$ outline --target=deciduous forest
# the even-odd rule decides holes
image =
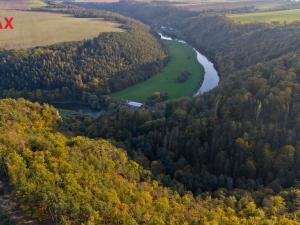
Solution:
[[[254,197],[246,191],[241,191],[235,196],[229,195],[221,189],[213,195],[209,193],[204,193],[196,198],[190,192],[181,193],[162,186],[158,181],[154,180],[150,171],[143,168],[135,162],[129,159],[125,151],[115,147],[109,142],[102,139],[94,140],[84,137],[67,137],[59,131],[62,122],[57,111],[52,107],[29,102],[22,99],[17,100],[6,99],[0,101],[0,154],[0,169],[2,180],[9,182],[9,186],[15,194],[11,201],[19,201],[24,215],[23,222],[33,220],[37,224],[41,223],[56,224],[170,224],[209,224],[213,223],[228,224],[236,223],[241,224],[295,224],[293,220],[297,215],[297,210],[299,206],[299,190],[291,189],[275,194],[270,191],[264,195],[257,193]],[[159,164],[153,163],[158,168]]]

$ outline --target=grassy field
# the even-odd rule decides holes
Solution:
[[[201,85],[204,75],[204,71],[203,67],[199,64],[197,60],[195,51],[187,45],[183,44],[173,41],[165,41],[168,48],[170,57],[170,61],[166,67],[161,72],[149,79],[143,82],[130,87],[121,91],[111,94],[111,96],[120,99],[127,100],[144,101],[149,97],[153,95],[153,93],[158,91],[162,93],[167,93],[171,99],[175,99],[184,96],[192,96],[198,89]],[[183,71],[188,71],[192,74],[189,77],[189,79],[182,83],[178,82],[177,78]]]
[[[0,10],[0,18],[9,17],[14,17],[13,30],[0,30],[0,48],[11,49],[17,49],[28,48],[38,46],[51,45],[51,44],[69,41],[77,41],[97,36],[101,32],[117,32],[121,31],[115,23],[99,19],[75,18],[68,15],[42,12],[36,12],[12,10]]]
[[[278,1],[272,1],[260,2],[255,5],[255,8],[262,11],[267,10],[272,10],[276,8],[277,7],[281,7],[282,5],[282,7],[288,3],[289,2],[280,1],[276,0]]]
[[[239,14],[235,14],[227,15],[236,22],[243,23],[241,24],[248,23],[254,23],[259,22],[268,23],[277,22],[283,24],[284,22],[289,23],[291,23],[295,21],[300,21],[300,9],[295,9],[291,10],[285,10],[279,11],[265,12],[251,13]]]

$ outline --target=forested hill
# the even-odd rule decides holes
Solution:
[[[8,205],[0,201],[1,218],[3,218],[10,205],[15,205],[27,220],[31,220],[33,224],[109,224],[132,225],[144,224],[153,225],[214,224],[230,225],[235,224],[279,224],[296,224],[298,201],[293,197],[298,195],[299,191],[295,189],[275,195],[269,193],[263,197],[257,192],[257,199],[252,198],[247,192],[240,192],[238,197],[226,195],[222,190],[213,197],[208,193],[195,199],[190,193],[180,195],[176,192],[162,186],[156,181],[152,179],[151,173],[140,166],[135,162],[128,159],[126,152],[115,147],[106,140],[93,140],[83,137],[67,137],[59,132],[61,120],[56,110],[52,107],[22,100],[2,99],[0,103],[0,181],[4,182],[11,197]],[[11,221],[6,224],[17,224],[19,220]],[[262,206],[258,207],[260,201]]]
[[[0,50],[0,95],[14,97],[22,96],[40,101],[79,100],[86,102],[95,107],[99,104],[99,96],[110,93],[146,79],[153,75],[162,68],[166,55],[158,41],[147,27],[138,22],[114,13],[110,13],[102,11],[84,10],[83,9],[68,7],[70,8],[54,8],[55,13],[67,13],[77,17],[102,18],[118,22],[125,31],[119,32],[102,33],[97,37],[90,40],[58,44],[46,47],[37,47],[32,49],[22,50]]]

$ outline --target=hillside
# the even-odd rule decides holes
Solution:
[[[54,5],[46,11],[54,12],[57,19],[57,13],[61,13],[76,17],[71,20],[82,18],[100,18],[122,24],[122,28],[125,32],[105,32],[94,38],[82,41],[62,43],[53,45],[46,47],[36,47],[31,49],[17,50],[0,50],[0,96],[7,97],[17,97],[22,96],[33,100],[44,101],[82,101],[94,107],[98,108],[101,95],[110,93],[119,90],[146,79],[158,72],[162,67],[166,58],[166,53],[156,38],[146,26],[134,20],[112,13],[108,13],[104,11],[85,10],[57,5]]]
[[[156,181],[151,178],[150,172],[145,170],[135,162],[129,160],[126,153],[104,140],[93,140],[83,137],[67,137],[58,131],[61,121],[56,110],[48,105],[41,105],[23,100],[2,99],[0,103],[0,164],[1,180],[8,179],[11,186],[11,194],[19,204],[24,216],[33,219],[36,225],[42,223],[55,224],[147,224],[151,225],[176,224],[208,224],[219,223],[225,225],[234,223],[239,224],[298,224],[292,219],[295,214],[282,211],[281,216],[277,215],[277,210],[286,210],[282,202],[284,198],[280,196],[266,196],[264,208],[257,208],[256,203],[245,193],[239,197],[227,196],[223,192],[219,192],[218,197],[212,198],[208,195],[195,199],[189,192],[181,196],[176,192],[162,186]],[[0,209],[5,213],[2,202],[0,202]],[[290,194],[296,192],[291,190]]]

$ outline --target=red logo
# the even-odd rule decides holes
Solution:
[[[0,18],[0,30],[3,29],[7,29],[5,30],[10,29],[14,29],[14,28],[12,23],[14,18],[12,16],[11,18],[5,17],[3,22]]]

